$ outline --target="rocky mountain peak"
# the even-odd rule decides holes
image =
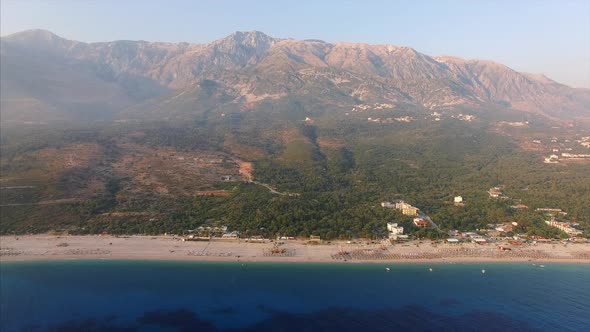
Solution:
[[[230,52],[238,48],[242,48],[255,50],[257,53],[265,51],[278,40],[258,31],[246,31],[248,32],[237,31],[226,37],[213,42],[212,45],[213,46],[220,50]]]

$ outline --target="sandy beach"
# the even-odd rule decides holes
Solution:
[[[75,236],[29,235],[25,236],[0,236],[0,261],[22,261],[110,259],[150,260],[281,262],[331,262],[344,263],[367,262],[404,262],[409,263],[432,262],[560,262],[590,264],[590,243],[571,243],[566,245],[558,243],[512,246],[507,243],[499,243],[480,245],[468,243],[460,244],[434,244],[429,241],[412,241],[400,244],[390,245],[377,244],[366,242],[347,243],[347,241],[334,241],[329,244],[310,244],[305,241],[294,240],[260,243],[250,243],[240,240],[184,241],[180,238],[171,236]],[[510,247],[512,250],[500,250],[498,246]]]

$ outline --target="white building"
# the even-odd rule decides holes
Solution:
[[[389,232],[389,239],[397,240],[399,239],[403,239],[408,237],[407,235],[403,235],[404,228],[400,226],[399,227],[397,223],[389,222],[387,224],[387,228]]]
[[[544,163],[559,163],[559,156],[553,154],[548,157],[545,157],[544,159]]]
[[[556,221],[552,219],[553,220],[546,220],[545,223],[552,227],[558,228],[559,229],[563,231],[567,234],[571,236],[574,236],[582,234],[583,232],[575,228],[571,227],[570,223],[568,223]]]
[[[387,202],[381,202],[381,206],[385,208],[389,208],[392,209],[396,208],[396,204],[395,203]]]
[[[388,222],[387,224],[387,228],[390,233],[391,236],[391,234],[398,235],[402,235],[404,231],[404,229],[402,226],[398,226],[398,224],[396,223]]]

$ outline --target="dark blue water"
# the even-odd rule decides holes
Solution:
[[[449,264],[420,265],[380,264],[292,264],[125,261],[65,261],[61,262],[18,262],[1,264],[0,322],[2,331],[319,331],[428,331],[435,330],[460,331],[590,331],[590,265],[546,264],[545,269],[523,263]],[[391,268],[391,272],[384,271],[386,266]]]

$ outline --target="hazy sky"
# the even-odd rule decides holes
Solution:
[[[27,29],[40,28],[49,30],[65,38],[83,41],[131,40],[209,42],[239,30],[245,31],[258,30],[274,37],[310,38],[328,41],[347,41],[401,45],[410,46],[428,55],[452,55],[468,58],[490,59],[507,65],[517,70],[545,74],[554,80],[574,86],[590,88],[590,0],[527,1],[445,0],[420,1],[322,0],[271,0],[229,1],[219,0],[169,1],[143,0],[76,0],[47,0],[41,1],[19,0],[1,0],[1,34],[5,35]]]

